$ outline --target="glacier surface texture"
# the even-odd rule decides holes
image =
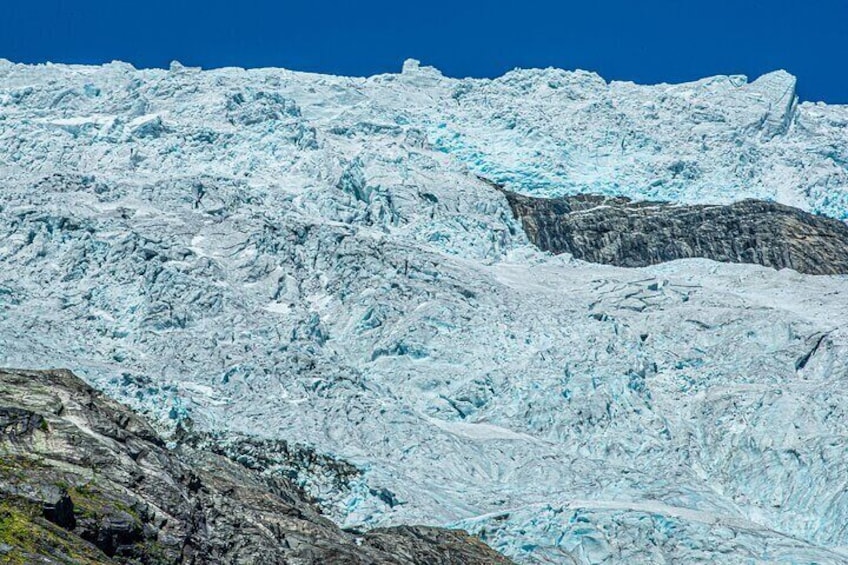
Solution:
[[[361,473],[341,486],[330,466],[315,465],[297,477],[340,525],[361,528],[412,522],[463,527],[521,563],[847,563],[848,554],[848,278],[690,259],[637,269],[596,265],[542,252],[531,246],[504,197],[477,175],[529,196],[557,196],[585,192],[695,204],[763,198],[842,220],[848,219],[848,107],[798,102],[793,76],[779,71],[754,80],[724,75],[681,85],[640,86],[562,70],[516,70],[494,80],[454,79],[409,61],[401,73],[351,79],[271,69],[202,71],[173,64],[170,70],[137,70],[122,62],[104,66],[18,65],[0,59],[0,365],[29,368],[65,367],[166,425],[190,418],[198,428],[302,443],[355,465]]]

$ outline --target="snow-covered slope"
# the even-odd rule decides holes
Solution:
[[[502,195],[475,177],[479,174],[525,193],[599,192],[691,202],[729,202],[745,197],[765,198],[848,219],[848,108],[796,102],[793,77],[779,71],[748,84],[742,77],[719,77],[683,85],[608,84],[594,74],[553,70],[515,71],[495,80],[455,80],[409,61],[402,74],[349,79],[277,70],[136,70],[120,62],[103,67],[23,66],[1,61],[0,71],[0,365],[26,367],[68,366],[121,399],[168,420],[189,415],[200,427],[304,442],[358,465],[364,472],[343,488],[320,466],[301,477],[337,520],[352,527],[414,522],[459,525],[484,536],[490,544],[523,562],[848,562],[848,328],[848,280],[689,259],[637,271],[593,265],[540,253],[530,246]]]

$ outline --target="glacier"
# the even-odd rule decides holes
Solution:
[[[522,193],[546,197],[585,192],[687,203],[725,203],[747,198],[772,200],[843,220],[848,219],[848,107],[798,101],[795,78],[781,70],[758,79],[724,75],[677,86],[607,82],[593,73],[552,69],[516,70],[496,79],[455,79],[410,60],[399,74],[341,78],[274,69],[136,69],[120,61],[105,66],[21,65],[0,59],[0,365],[27,368],[65,367],[167,426],[186,421],[203,430],[299,442],[355,465],[361,474],[340,488],[331,468],[317,464],[298,477],[335,521],[352,529],[414,522],[463,527],[521,563],[848,563],[848,297],[846,276],[815,276],[691,258],[636,270],[596,265],[532,248],[504,198],[478,175]]]

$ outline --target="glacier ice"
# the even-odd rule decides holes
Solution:
[[[520,69],[493,80],[447,78],[435,69],[408,62],[401,73],[362,78],[333,77],[275,69],[137,70],[121,62],[102,67],[0,63],[0,314],[0,363],[9,367],[69,367],[111,394],[167,422],[189,417],[202,428],[301,442],[355,464],[363,474],[345,490],[332,489],[325,469],[303,479],[334,518],[348,527],[420,522],[463,526],[522,563],[781,562],[848,562],[848,397],[847,280],[690,259],[632,271],[550,256],[531,248],[503,197],[475,175],[540,195],[593,192],[688,202],[731,202],[747,196],[773,200],[848,220],[848,107],[798,102],[794,77],[778,71],[749,83],[745,77],[715,77],[687,84],[646,86],[605,81],[593,73]]]

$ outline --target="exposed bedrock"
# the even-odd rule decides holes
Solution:
[[[463,531],[419,526],[380,528],[364,533],[343,531],[323,516],[299,487],[283,477],[271,477],[216,453],[184,444],[170,449],[149,425],[123,406],[103,396],[66,371],[30,371],[0,370],[0,563],[87,564],[319,564],[505,564],[511,562]]]
[[[848,274],[848,226],[839,220],[818,216],[778,203],[749,199],[727,205],[679,205],[666,202],[635,202],[623,197],[608,197],[584,194],[554,198],[535,198],[511,192],[498,187],[506,196],[516,218],[520,220],[529,239],[540,249],[556,253],[570,253],[576,258],[591,262],[628,267],[641,267],[682,258],[704,258],[725,262],[758,264],[777,269],[789,268],[805,274]]]

